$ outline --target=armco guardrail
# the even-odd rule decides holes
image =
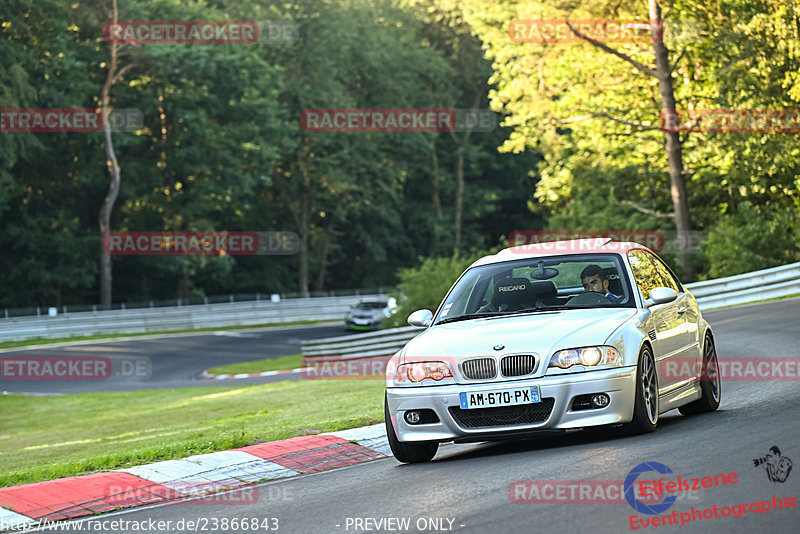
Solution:
[[[730,277],[688,284],[686,286],[696,298],[701,309],[705,311],[717,308],[800,293],[800,263],[783,266]],[[322,358],[340,357],[344,359],[380,356],[390,356],[399,350],[410,340],[423,330],[416,327],[403,327],[366,334],[349,335],[303,342],[303,357]]]
[[[71,313],[54,317],[49,316],[0,319],[0,341],[24,340],[34,338],[54,338],[115,333],[137,333],[194,328],[263,324],[307,320],[343,320],[347,310],[361,298],[386,295],[362,295],[358,296],[323,297],[286,299],[278,302],[266,301],[256,301],[202,305]]]
[[[304,357],[328,358],[337,357],[345,359],[352,358],[362,358],[380,356],[390,356],[399,350],[410,340],[422,331],[424,328],[409,326],[362,334],[348,335],[302,342],[302,352]]]
[[[685,285],[697,299],[700,308],[704,311],[722,307],[742,304],[800,293],[800,262],[782,266],[729,277],[689,284]]]

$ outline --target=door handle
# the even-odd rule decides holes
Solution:
[[[677,313],[681,315],[682,315],[686,312],[688,308],[684,306],[677,308]]]

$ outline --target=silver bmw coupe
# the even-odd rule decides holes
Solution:
[[[408,323],[427,328],[391,358],[387,368],[385,408],[387,436],[394,456],[401,462],[424,462],[432,459],[442,441],[466,442],[511,439],[537,432],[603,426],[618,427],[620,432],[634,434],[655,431],[660,414],[678,408],[683,415],[712,411],[719,406],[721,392],[713,333],[700,312],[695,299],[663,260],[643,245],[599,239],[585,239],[513,247],[475,261],[454,284],[435,313],[423,309],[410,314]]]

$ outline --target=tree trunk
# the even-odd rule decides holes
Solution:
[[[277,165],[271,170],[277,188],[284,205],[288,207],[291,212],[294,224],[293,228],[299,237],[297,256],[297,273],[298,293],[302,296],[309,297],[309,267],[308,263],[309,243],[313,203],[308,162],[310,150],[308,139],[303,139],[302,144],[291,157]],[[284,171],[289,173],[284,177]]]
[[[102,124],[108,168],[110,176],[110,183],[108,193],[99,212],[99,228],[101,237],[105,241],[110,228],[110,220],[112,211],[120,190],[121,178],[121,170],[115,153],[109,119],[109,94],[117,73],[117,47],[116,43],[110,43],[110,58],[107,77],[101,92],[101,102]],[[101,307],[110,310],[112,302],[112,264],[109,252],[104,245],[101,252],[101,289],[100,293]],[[118,18],[118,11],[117,0],[113,0],[113,21],[116,25]]]
[[[190,291],[190,280],[188,272],[189,267],[184,263],[181,267],[181,272],[177,281],[176,296],[177,299],[185,300],[188,299]]]
[[[324,286],[326,271],[327,259],[330,241],[329,236],[332,232],[325,232],[325,237],[320,255],[321,259],[316,282],[315,290],[320,292],[324,290]]]
[[[678,262],[684,278],[691,280],[695,277],[694,266],[689,256],[691,221],[686,188],[682,158],[682,147],[678,131],[671,131],[665,130],[665,149],[667,154],[670,185],[678,243]],[[666,116],[675,116],[676,108],[669,61],[669,52],[663,40],[663,23],[661,13],[661,9],[656,0],[650,0],[649,5],[654,48],[657,78],[662,100],[662,113]]]
[[[472,130],[472,124],[469,120],[465,120],[465,134],[459,139],[457,135],[452,131],[450,133],[457,146],[456,155],[456,179],[457,187],[455,203],[454,228],[455,239],[454,240],[454,254],[458,255],[462,245],[463,196],[465,183],[464,172],[464,155]],[[473,103],[470,109],[477,112],[477,108],[482,94],[481,90],[475,88]]]
[[[431,197],[432,205],[437,218],[437,219],[441,220],[443,216],[439,188],[439,173],[438,156],[436,150],[436,141],[434,137],[432,144],[432,165],[431,190],[432,188]]]
[[[464,147],[462,143],[456,151],[456,182],[457,186],[456,190],[454,224],[454,253],[458,254],[461,248],[462,234],[462,219],[463,205],[464,183]]]
[[[300,233],[300,242],[298,252],[298,286],[300,297],[308,297],[310,296],[308,288],[308,237],[307,233]]]
[[[300,239],[300,244],[298,252],[298,289],[301,297],[309,297],[309,264],[308,260],[309,246],[309,240],[312,205],[312,196],[308,163],[310,149],[308,139],[306,138],[303,146],[298,155],[298,166],[303,183],[303,191],[299,205],[298,232]]]

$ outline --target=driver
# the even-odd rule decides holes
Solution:
[[[603,294],[611,303],[618,304],[621,300],[621,296],[615,295],[609,291],[609,282],[606,277],[602,268],[594,264],[586,267],[582,272],[580,276],[583,287],[586,292],[595,292]]]

